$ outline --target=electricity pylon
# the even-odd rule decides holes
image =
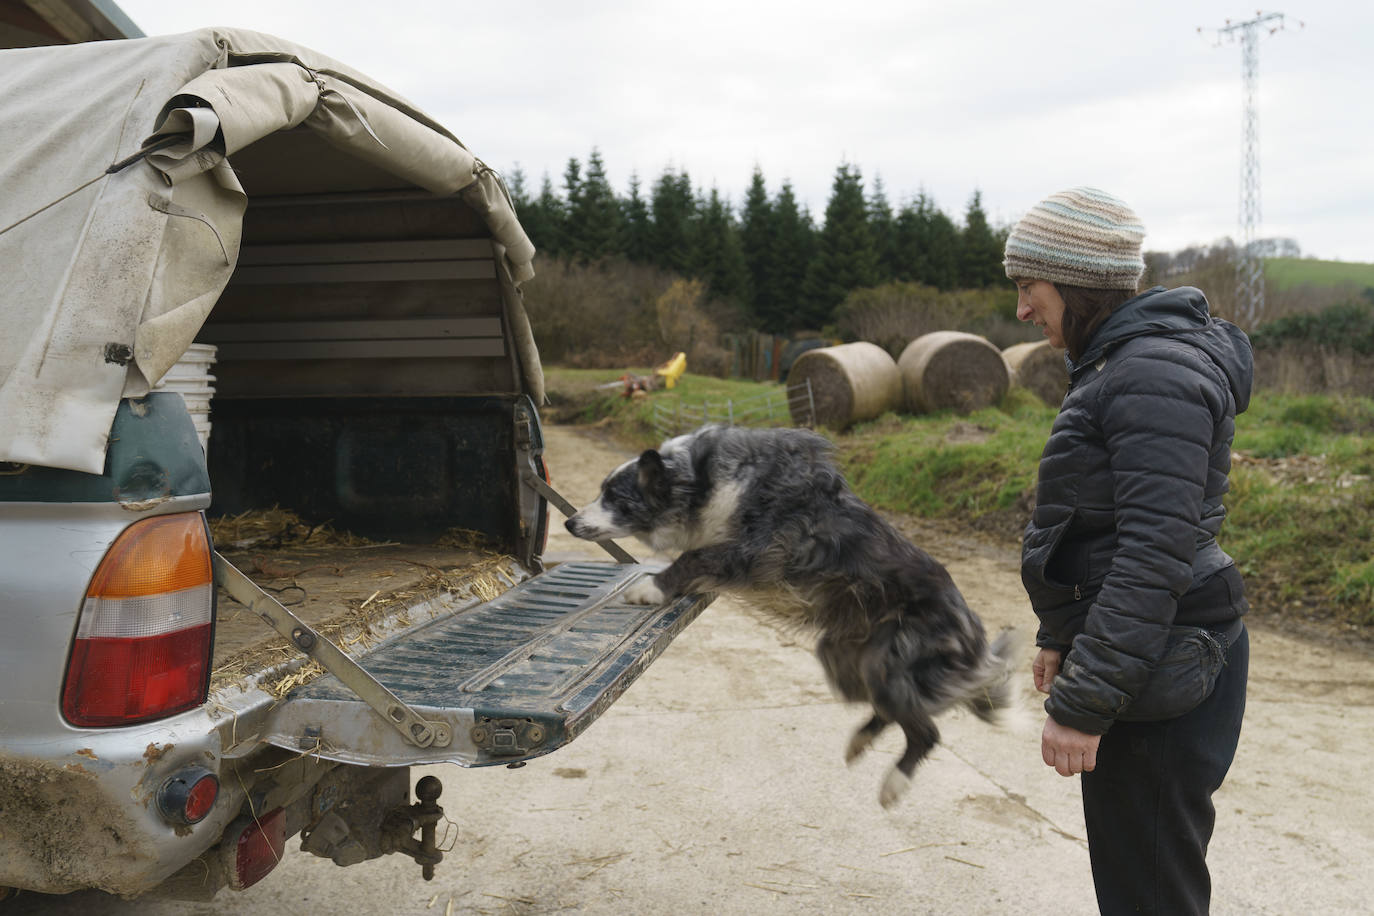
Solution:
[[[1269,23],[1278,23],[1268,27],[1268,33],[1273,34],[1284,27],[1284,13],[1258,13],[1253,19],[1234,23],[1227,19],[1225,26],[1216,30],[1219,44],[1222,39],[1238,40],[1242,50],[1243,91],[1242,154],[1239,220],[1240,237],[1237,254],[1237,318],[1250,328],[1264,315],[1263,257],[1258,245],[1258,232],[1260,221],[1260,187],[1257,95],[1258,87],[1258,42],[1261,27]]]

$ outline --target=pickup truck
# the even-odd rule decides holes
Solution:
[[[394,852],[413,858],[427,880],[445,855],[435,842],[442,786],[431,776],[410,788],[411,765],[514,766],[563,746],[589,727],[709,601],[700,595],[651,609],[619,600],[645,568],[611,543],[606,562],[542,563],[551,500],[538,415],[544,384],[519,291],[533,255],[499,177],[428,116],[368,78],[312,51],[259,33],[208,30],[180,36],[0,53],[0,166],[9,193],[0,205],[0,314],[10,332],[0,348],[0,899],[17,889],[56,895],[90,887],[129,897],[152,892],[195,899],[250,886],[270,873],[294,836],[302,850],[349,867]],[[192,344],[216,348],[207,447],[183,396],[155,384]]]

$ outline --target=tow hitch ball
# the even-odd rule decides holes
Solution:
[[[411,805],[394,809],[388,814],[382,825],[382,840],[384,853],[398,852],[408,855],[421,865],[424,881],[433,880],[435,866],[444,858],[435,841],[437,824],[443,817],[443,809],[435,803],[443,790],[439,779],[433,776],[424,776],[416,783],[415,794],[418,801]],[[414,835],[418,828],[420,835],[418,841]]]

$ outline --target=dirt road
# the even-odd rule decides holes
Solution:
[[[57,901],[20,897],[14,913],[285,914],[297,913],[908,914],[1094,913],[1077,780],[1063,779],[1039,762],[1040,707],[1026,676],[1025,727],[995,731],[964,712],[942,719],[943,742],[918,772],[911,794],[889,811],[876,804],[880,780],[899,750],[900,737],[890,732],[851,769],[841,762],[845,742],[865,713],[832,699],[805,642],[770,628],[737,602],[723,598],[711,606],[603,718],[571,746],[517,770],[426,767],[443,781],[451,847],[433,882],[421,882],[418,867],[396,856],[343,869],[297,852],[260,884],[241,894],[225,891],[210,904],[126,902],[88,893]],[[1215,914],[1367,913],[1374,909],[1374,753],[1374,683],[1368,654],[1305,641],[1253,627],[1252,681],[1245,730],[1232,776],[1216,797],[1219,819],[1211,854]],[[908,524],[910,534],[944,563],[990,628],[1031,622],[1012,548],[932,536]],[[579,506],[592,497],[602,476],[627,456],[589,430],[547,428],[553,484]],[[560,532],[550,539],[549,559],[557,561],[597,550]]]

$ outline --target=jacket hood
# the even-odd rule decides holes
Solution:
[[[1159,285],[1127,301],[1112,312],[1094,334],[1082,358],[1069,364],[1071,374],[1097,361],[1127,340],[1146,335],[1166,336],[1185,341],[1199,348],[1221,369],[1228,379],[1239,414],[1248,407],[1253,379],[1253,355],[1248,337],[1241,329],[1226,320],[1212,317],[1204,294],[1194,287],[1181,287],[1170,290]]]

